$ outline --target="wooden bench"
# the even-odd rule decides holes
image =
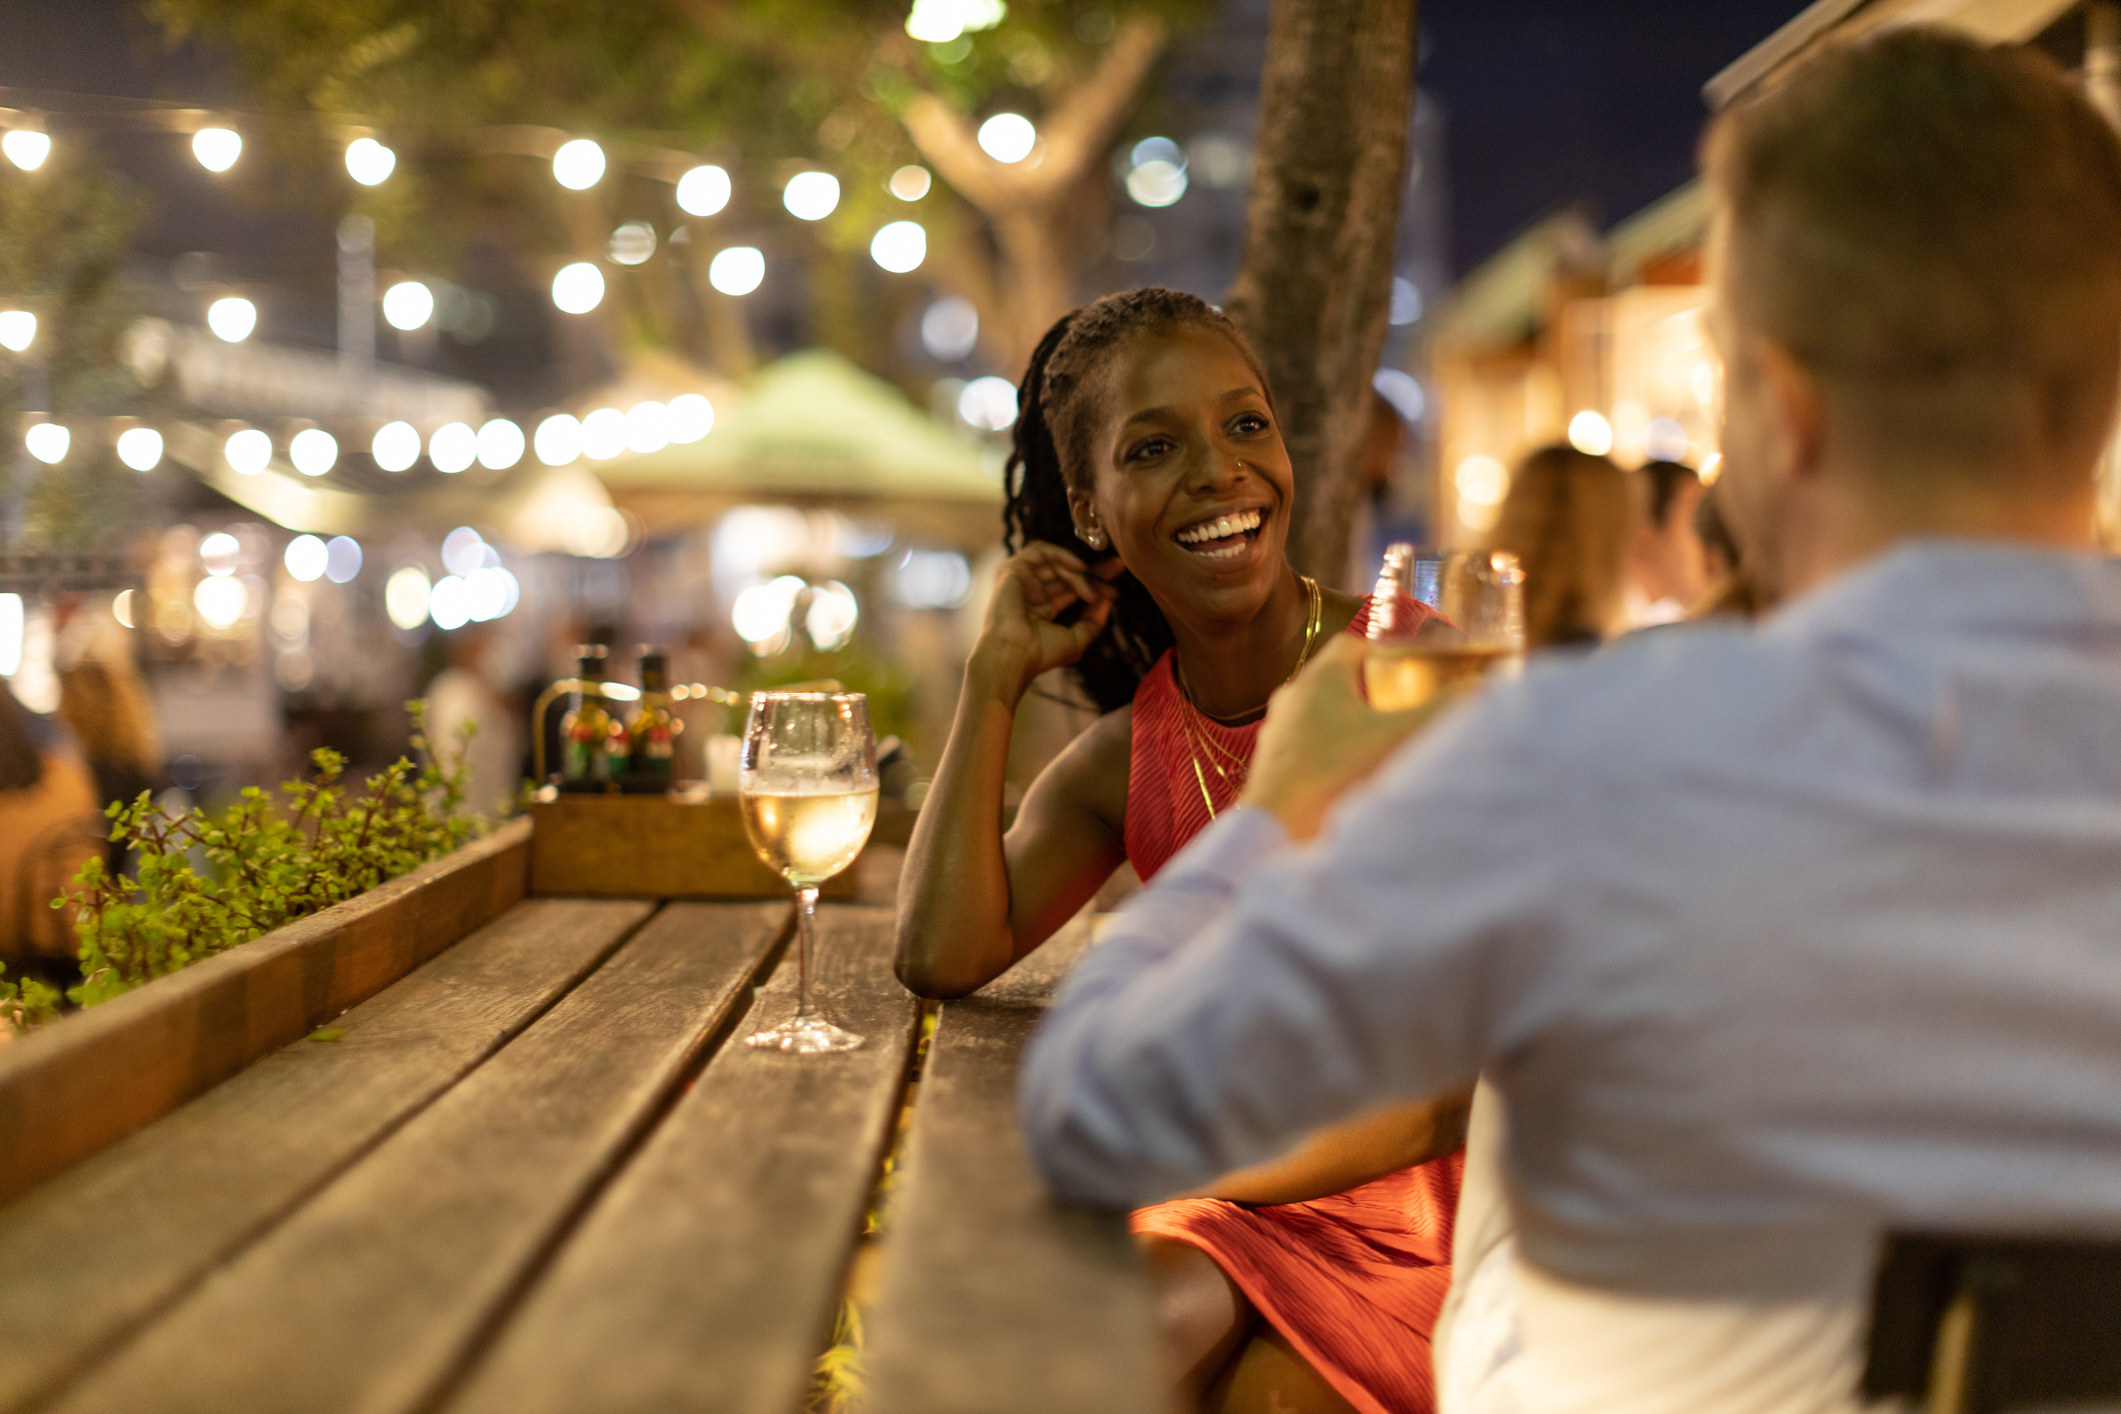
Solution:
[[[1057,1209],[1040,1192],[1014,1129],[1015,1059],[1081,936],[1060,939],[979,997],[943,1006],[922,1054],[923,1010],[890,975],[890,911],[856,903],[823,908],[816,976],[827,1012],[869,1038],[844,1056],[794,1057],[737,1044],[793,1009],[786,903],[527,896],[527,826],[479,855],[484,906],[456,911],[408,884],[391,928],[375,922],[373,897],[309,921],[305,949],[267,938],[172,980],[188,1011],[174,1021],[132,996],[78,1019],[116,1034],[91,1065],[65,1026],[0,1051],[0,1121],[30,1156],[0,1214],[0,1411],[246,1414],[742,1411],[789,1414],[804,1407],[856,1268],[867,1290],[858,1408],[880,1414],[1161,1410],[1146,1283],[1118,1216]],[[22,1096],[47,1093],[70,1064],[95,1085],[124,1085],[131,1118],[62,1134]],[[195,1042],[234,1013],[257,1054]],[[892,1154],[880,1239],[862,1237]],[[138,1060],[131,1075],[109,1057],[191,1056],[191,1068]],[[445,941],[448,918],[490,919]],[[402,980],[371,986],[391,955]]]

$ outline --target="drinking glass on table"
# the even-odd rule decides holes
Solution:
[[[1462,551],[1417,556],[1411,546],[1397,545],[1389,548],[1372,607],[1372,650],[1365,663],[1365,686],[1370,703],[1382,710],[1407,710],[1421,705],[1439,694],[1491,675],[1513,673],[1521,666],[1525,643],[1522,567],[1514,554],[1497,551]],[[1400,595],[1426,603],[1435,612],[1414,626],[1405,622],[1417,615],[1380,610],[1378,606],[1404,602]]]
[[[819,885],[845,870],[861,852],[875,821],[878,799],[876,749],[864,694],[819,692],[761,692],[753,693],[740,761],[739,784],[742,812],[748,836],[761,858],[789,881],[796,893],[798,921],[798,1006],[794,1018],[747,1037],[747,1044],[804,1054],[857,1048],[864,1039],[841,1028],[811,1009],[809,972]]]

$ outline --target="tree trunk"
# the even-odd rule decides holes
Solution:
[[[1243,262],[1226,299],[1226,310],[1254,342],[1265,364],[1298,483],[1288,551],[1297,567],[1335,585],[1346,577],[1348,527],[1354,508],[1356,462],[1368,425],[1372,380],[1386,330],[1394,241],[1402,192],[1416,50],[1416,0],[1272,0]]]

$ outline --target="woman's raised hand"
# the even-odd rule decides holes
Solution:
[[[1075,662],[1103,629],[1119,594],[1112,582],[1125,568],[1115,556],[1092,568],[1070,550],[1045,542],[1034,542],[1001,565],[974,659],[995,675],[995,687],[1018,697],[1040,673]],[[1086,606],[1073,623],[1062,624],[1059,618],[1076,605]]]

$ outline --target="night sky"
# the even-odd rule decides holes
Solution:
[[[1621,220],[1687,180],[1692,173],[1694,144],[1707,113],[1699,94],[1702,83],[1801,10],[1802,0],[1419,0],[1425,47],[1420,82],[1444,106],[1451,191],[1451,266],[1462,273],[1519,230],[1568,201],[1584,199],[1601,226]]]

